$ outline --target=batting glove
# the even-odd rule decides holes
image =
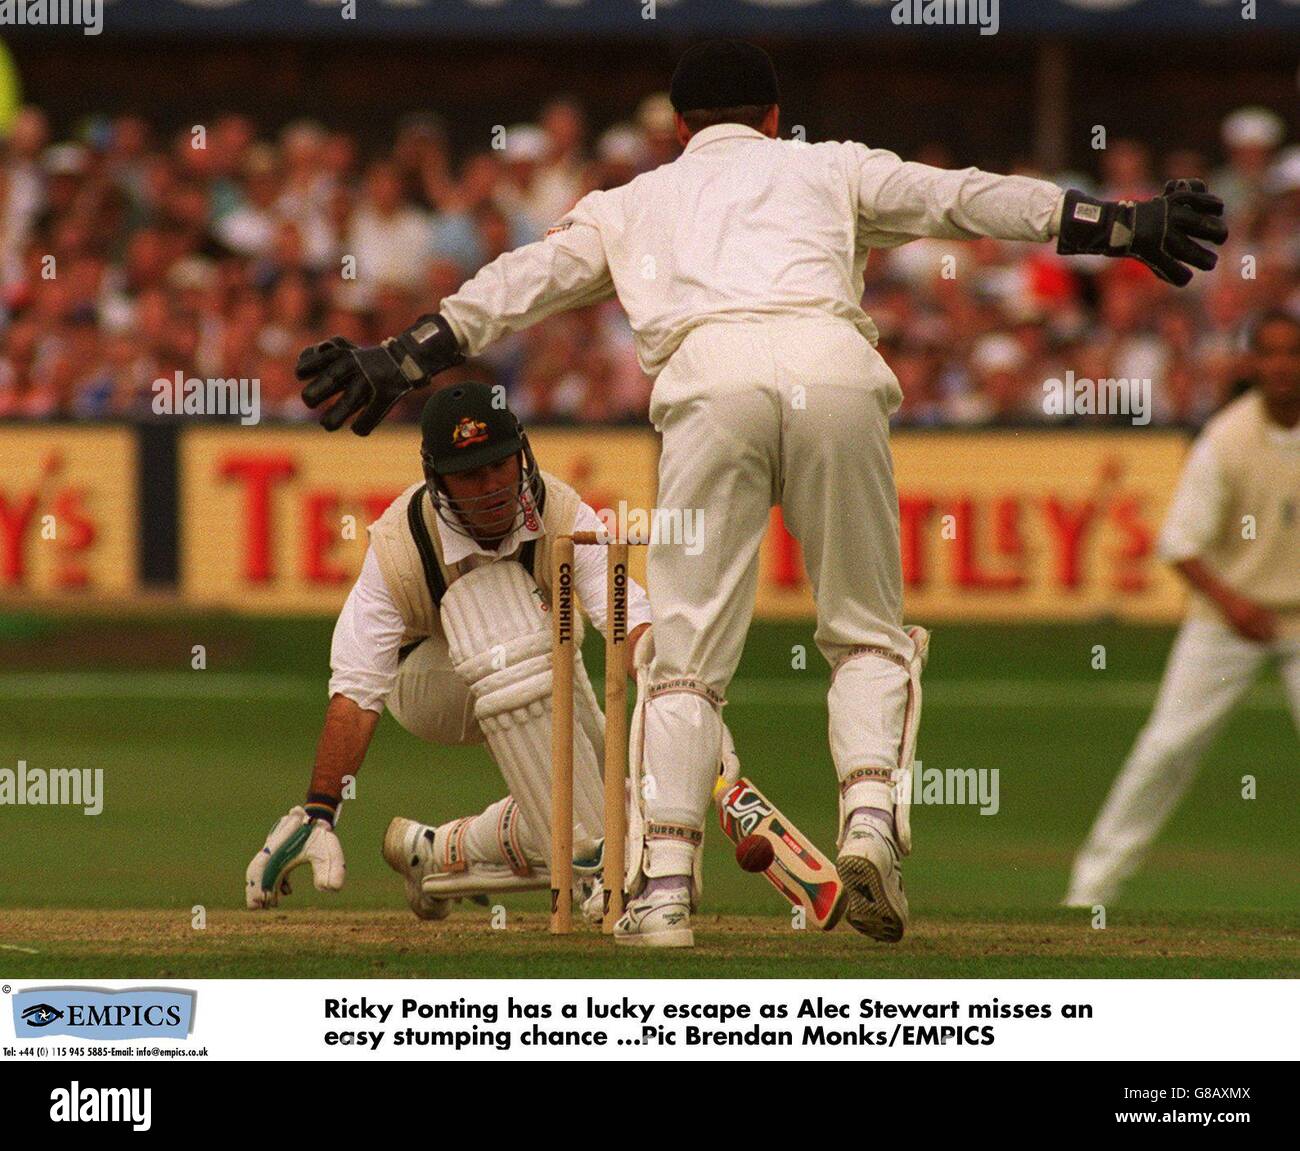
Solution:
[[[1208,192],[1203,180],[1169,180],[1162,195],[1146,201],[1101,201],[1074,190],[1066,192],[1057,250],[1061,255],[1084,254],[1137,258],[1162,279],[1177,286],[1185,286],[1193,278],[1191,269],[1212,270],[1217,262],[1217,253],[1193,241],[1202,240],[1221,246],[1229,235],[1222,218],[1224,207],[1222,200]]]
[[[280,894],[291,894],[288,874],[299,866],[310,864],[316,889],[322,891],[341,890],[345,876],[345,865],[341,845],[332,827],[326,820],[309,818],[303,806],[296,806],[273,827],[263,847],[249,864],[246,873],[246,904],[249,909],[276,907]]]
[[[320,418],[321,425],[331,432],[340,428],[349,417],[361,412],[351,427],[355,434],[367,436],[399,400],[415,388],[425,386],[433,375],[465,361],[450,325],[439,315],[422,316],[412,327],[376,346],[359,347],[340,335],[302,350],[294,370],[298,379],[306,382],[301,394],[305,404],[313,410],[332,397],[338,397]]]

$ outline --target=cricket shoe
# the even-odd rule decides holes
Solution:
[[[605,899],[603,876],[604,840],[589,857],[575,859],[573,863],[573,883],[572,890],[573,900],[585,922],[594,926],[603,926]]]
[[[424,920],[439,920],[447,917],[451,910],[451,900],[444,898],[436,898],[426,895],[421,888],[424,878],[436,870],[435,842],[438,828],[396,816],[390,823],[383,841],[383,857],[390,867],[404,878],[407,903],[417,917]]]
[[[687,889],[683,887],[645,894],[633,901],[614,927],[613,936],[616,943],[631,946],[671,948],[692,947],[695,941],[690,923],[690,897]]]
[[[585,922],[594,926],[602,926],[604,915],[604,889],[602,880],[598,877],[575,878],[573,897]]]
[[[854,929],[878,941],[896,943],[902,938],[909,919],[908,901],[904,892],[898,849],[891,836],[867,821],[856,821],[849,824],[836,865],[848,895],[845,917]]]

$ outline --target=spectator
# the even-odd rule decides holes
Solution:
[[[553,200],[539,178],[540,171],[548,156],[549,144],[547,135],[538,127],[528,124],[519,124],[504,130],[503,165],[503,178],[498,190],[498,198],[507,211],[517,215],[525,221],[531,238],[539,238],[557,217],[553,213]]]
[[[512,126],[496,149],[453,154],[441,120],[425,112],[402,121],[391,147],[360,155],[372,142],[307,121],[294,122],[263,143],[249,118],[229,112],[213,116],[204,140],[187,127],[167,138],[139,115],[93,119],[76,140],[53,138],[39,108],[19,111],[0,162],[0,418],[151,418],[152,381],[174,374],[262,379],[266,419],[305,419],[290,370],[298,346],[334,334],[371,344],[437,305],[498,253],[535,239],[587,189],[614,187],[678,155],[670,104],[659,94],[642,102],[634,123],[616,124],[598,135],[593,159],[585,155],[586,115],[569,99],[544,107],[538,124]],[[1156,423],[1201,423],[1223,400],[1239,372],[1238,334],[1245,321],[1268,305],[1300,309],[1300,149],[1286,147],[1282,120],[1263,108],[1236,112],[1223,124],[1228,165],[1211,179],[1227,200],[1232,237],[1216,274],[1175,293],[1136,263],[1058,259],[1048,246],[924,241],[872,253],[864,271],[864,304],[905,392],[898,423],[915,425],[1043,422],[1042,381],[1065,376],[1151,378]],[[501,340],[456,374],[500,382],[528,419],[645,421],[650,390],[623,312],[612,300]],[[1122,138],[1098,155],[1099,172],[1056,177],[1104,188],[1106,195],[1149,195],[1164,178],[1204,174],[1206,157],[1177,147],[1164,151],[1158,170],[1145,143]],[[937,146],[922,153],[929,161],[958,167],[968,161]],[[418,393],[389,420],[417,418]]]
[[[1099,160],[1102,172],[1101,199],[1146,199],[1158,194],[1160,190],[1151,174],[1151,159],[1149,149],[1140,142],[1130,139],[1119,139],[1111,142],[1109,146],[1099,152]]]
[[[673,160],[680,154],[681,148],[676,135],[673,106],[667,93],[661,92],[645,98],[638,107],[636,121],[644,134],[647,152],[647,171]]]
[[[583,150],[586,128],[584,115],[576,103],[566,98],[548,103],[540,115],[540,127],[546,138],[545,156],[538,169],[532,196],[533,215],[546,227],[566,214],[584,192],[584,177],[585,161]]]
[[[618,124],[605,131],[597,141],[596,162],[589,171],[586,182],[589,188],[612,189],[628,182],[647,169],[649,153],[644,133],[634,125]]]
[[[346,241],[347,254],[355,258],[358,281],[367,292],[389,286],[412,290],[418,287],[425,273],[431,242],[431,225],[428,216],[405,198],[400,170],[391,162],[377,162],[367,170],[363,194],[351,217],[351,224]]]
[[[40,159],[49,140],[49,127],[44,113],[28,105],[17,112],[8,141],[4,169],[5,196],[4,227],[6,234],[17,238],[20,243],[29,235],[45,202],[45,173]]]
[[[240,205],[220,218],[215,229],[217,236],[228,249],[245,258],[259,257],[270,251],[281,215],[277,203],[281,188],[280,165],[275,151],[269,145],[256,145],[248,150],[244,162]]]
[[[1239,109],[1227,117],[1222,126],[1222,139],[1228,154],[1228,162],[1212,176],[1214,190],[1224,201],[1229,215],[1253,214],[1259,207],[1265,195],[1266,175],[1275,152],[1284,139],[1285,127],[1280,117],[1266,108],[1252,106]]]

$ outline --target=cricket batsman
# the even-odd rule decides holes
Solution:
[[[422,412],[421,444],[424,478],[408,487],[372,526],[362,570],[342,609],[333,635],[328,706],[307,797],[278,822],[246,871],[246,903],[251,909],[275,906],[293,867],[310,863],[318,890],[336,890],[344,884],[344,856],[335,830],[346,779],[357,774],[385,706],[409,733],[438,746],[487,744],[510,793],[478,814],[435,825],[395,817],[385,836],[382,855],[404,879],[408,904],[421,919],[441,919],[449,913],[452,901],[549,887],[551,628],[551,545],[556,536],[578,530],[602,531],[601,520],[568,484],[539,469],[518,420],[486,384],[468,383],[437,391]],[[574,761],[575,871],[587,918],[598,918],[603,902],[598,876],[602,844],[604,719],[581,661],[581,621],[577,621]],[[604,627],[607,589],[603,548],[578,548],[574,573],[578,598],[593,625]],[[651,611],[643,588],[628,580],[628,674],[649,660]]]
[[[1189,610],[1172,648],[1154,710],[1115,782],[1073,867],[1065,905],[1085,908],[1111,902],[1131,875],[1189,785],[1209,744],[1265,665],[1275,661],[1285,684],[1293,717],[1300,730],[1300,318],[1282,311],[1265,313],[1253,326],[1250,354],[1254,385],[1208,423],[1191,448],[1159,539],[1160,552],[1191,587]]]
[[[682,56],[670,86],[682,156],[617,188],[589,193],[539,241],[500,256],[410,328],[376,347],[359,348],[337,338],[304,350],[297,365],[305,402],[314,407],[334,399],[320,422],[332,431],[358,413],[352,430],[366,435],[403,394],[497,339],[554,314],[617,296],[629,317],[643,370],[656,378],[649,414],[662,439],[659,505],[702,515],[703,550],[671,540],[652,542],[647,559],[655,638],[639,744],[629,756],[656,785],[636,794],[644,816],[640,883],[615,933],[616,942],[687,946],[695,893],[691,880],[724,735],[721,713],[752,615],[761,543],[774,504],[800,543],[817,605],[816,642],[830,668],[829,739],[839,786],[839,870],[847,891],[846,921],[878,941],[900,940],[909,920],[899,861],[911,849],[906,802],[920,714],[920,675],[928,637],[903,627],[898,511],[887,424],[902,398],[897,378],[875,349],[877,331],[860,306],[869,251],[927,237],[1057,241],[1058,252],[1139,258],[1164,279],[1182,285],[1217,257],[1196,241],[1223,242],[1222,204],[1197,182],[1179,181],[1148,202],[1106,202],[1035,179],[931,168],[859,143],[778,140],[780,93],[771,59],[753,45],[727,39],[696,44]]]

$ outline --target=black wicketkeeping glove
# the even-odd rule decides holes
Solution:
[[[1066,193],[1057,248],[1059,254],[1088,254],[1115,257],[1131,256],[1145,264],[1163,280],[1184,287],[1193,278],[1189,266],[1210,271],[1217,263],[1217,253],[1193,241],[1202,240],[1221,246],[1229,234],[1222,218],[1224,206],[1222,200],[1208,192],[1203,180],[1169,180],[1161,196],[1145,201],[1100,201],[1073,189]]]
[[[314,409],[333,396],[339,397],[320,419],[321,426],[335,432],[352,414],[362,412],[351,426],[355,434],[367,436],[405,394],[428,383],[432,376],[465,360],[448,322],[436,314],[421,317],[411,328],[377,346],[359,347],[339,335],[301,351],[295,370],[298,379],[306,382],[301,394],[305,405]]]

